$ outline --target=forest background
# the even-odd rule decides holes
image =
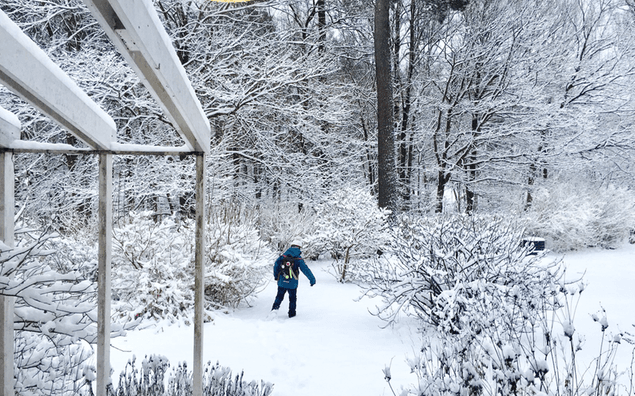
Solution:
[[[393,74],[393,173],[382,173],[396,189],[387,206],[396,213],[493,213],[533,218],[536,226],[548,228],[568,226],[552,219],[560,212],[577,208],[586,215],[569,216],[573,222],[594,221],[592,212],[605,210],[599,202],[633,204],[633,133],[634,9],[631,1],[474,1],[395,1],[390,3],[390,58]],[[290,206],[309,212],[346,188],[351,195],[376,196],[378,187],[377,101],[373,42],[373,1],[257,1],[244,4],[162,0],[155,3],[213,129],[209,160],[209,206],[238,204],[255,208],[277,210]],[[168,146],[183,143],[133,73],[123,61],[80,1],[43,2],[6,0],[1,8],[117,121],[119,142]],[[16,164],[16,195],[24,222],[54,223],[57,229],[71,233],[91,223],[96,208],[94,157],[73,155],[50,156],[22,154]],[[184,157],[118,157],[114,163],[116,221],[121,221],[134,212],[150,210],[156,215],[192,216],[193,208],[193,159]],[[12,94],[2,91],[1,104],[18,116],[23,126],[23,139],[82,145]],[[565,249],[603,242],[589,240]]]
[[[501,217],[521,224],[524,234],[542,236],[553,251],[567,251],[593,246],[612,248],[631,236],[635,227],[634,163],[635,3],[631,0],[424,0],[371,1],[367,0],[273,0],[231,4],[194,0],[156,0],[155,5],[212,127],[211,153],[207,157],[207,309],[230,309],[245,303],[259,286],[264,266],[294,238],[303,238],[307,257],[332,256],[336,275],[342,282],[359,276],[368,258],[378,254],[390,216],[401,219],[470,214],[495,227]],[[117,320],[187,317],[191,304],[189,257],[193,249],[191,219],[194,212],[194,159],[186,156],[116,156],[114,160],[114,223],[113,292]],[[0,7],[116,121],[119,143],[176,146],[184,144],[136,76],[119,55],[81,1],[4,0]],[[78,155],[15,154],[17,231],[58,254],[44,259],[58,272],[79,271],[85,279],[94,279],[96,258],[97,158]],[[22,123],[22,139],[82,146],[77,140],[0,86],[0,106],[16,114]],[[390,98],[378,106],[375,45],[380,38],[390,44],[383,60],[390,66]],[[387,6],[390,29],[382,33],[374,28],[379,5]],[[388,116],[388,140],[380,134]],[[388,197],[382,200],[382,186],[388,186]]]

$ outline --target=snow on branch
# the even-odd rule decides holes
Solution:
[[[41,262],[40,258],[55,252],[44,249],[45,243],[56,235],[44,234],[36,239],[30,241],[23,246],[12,248],[0,242],[0,295],[16,297],[14,330],[26,331],[40,333],[55,339],[58,345],[66,345],[80,339],[94,344],[97,337],[96,283],[86,279],[79,271],[61,273]],[[123,335],[124,328],[120,325],[113,325],[112,336]]]

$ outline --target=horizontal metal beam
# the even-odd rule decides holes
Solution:
[[[19,120],[16,115],[3,108],[0,105],[0,147],[6,147],[16,140],[20,139],[21,124]]]
[[[158,102],[170,120],[193,151],[209,153],[211,133],[209,122],[187,76],[184,68],[179,61],[171,41],[159,18],[151,0],[83,0],[99,22],[110,39]]]
[[[21,30],[5,13],[0,10],[0,82],[68,130],[89,146],[98,149],[109,149],[116,136],[116,125],[113,119],[106,113],[65,73],[29,38]]]
[[[65,144],[44,143],[16,140],[8,145],[0,148],[0,152],[27,153],[42,153],[58,155],[61,154],[93,155],[100,154],[126,155],[145,155],[168,156],[184,156],[197,154],[201,152],[190,151],[185,147],[175,147],[122,144],[113,143],[112,148],[108,150],[98,150],[86,148],[78,148]]]

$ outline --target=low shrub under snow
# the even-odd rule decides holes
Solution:
[[[136,358],[128,362],[124,371],[120,374],[118,388],[113,392],[118,396],[187,396],[192,395],[192,373],[184,363],[170,370],[170,364],[167,358],[157,355],[152,355],[144,357],[140,368],[136,368]],[[248,383],[243,380],[243,373],[234,376],[231,370],[216,363],[214,366],[209,361],[204,370],[203,381],[203,396],[270,396],[274,385],[270,383],[252,381]]]

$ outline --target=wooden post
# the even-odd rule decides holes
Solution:
[[[0,296],[0,396],[11,396],[15,395],[14,388],[14,306],[15,298]],[[14,247],[14,171],[12,153],[8,152],[0,152],[0,159],[0,238],[8,247]]]
[[[196,217],[195,254],[195,307],[194,330],[194,347],[193,370],[193,396],[202,396],[203,363],[204,305],[204,250],[205,198],[205,159],[206,157],[204,153],[196,153]]]
[[[99,245],[98,268],[98,327],[97,350],[97,383],[96,396],[107,396],[107,387],[110,383],[110,322],[111,288],[112,210],[112,154],[99,154]]]

